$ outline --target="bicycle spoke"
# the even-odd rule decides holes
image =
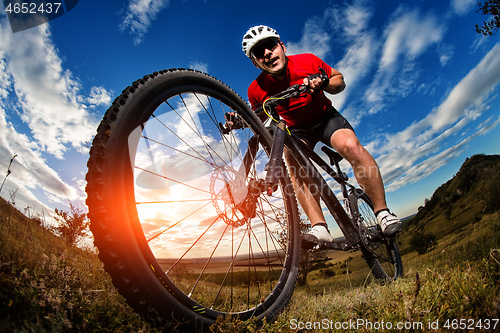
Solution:
[[[171,259],[162,259],[163,271],[189,297],[209,304],[211,309],[226,308],[231,311],[244,311],[258,305],[280,277],[286,257],[286,244],[281,238],[287,235],[286,222],[279,216],[287,216],[283,204],[283,195],[276,193],[269,197],[261,196],[255,203],[255,218],[245,217],[239,205],[244,198],[238,193],[250,185],[250,180],[254,181],[265,178],[264,167],[267,163],[268,157],[259,140],[249,128],[231,131],[227,134],[222,134],[219,127],[220,119],[225,123],[224,114],[233,110],[227,105],[200,92],[176,94],[163,102],[164,107],[158,115],[152,114],[149,121],[141,126],[142,132],[140,139],[144,142],[142,154],[134,167],[145,183],[154,185],[161,181],[167,182],[166,189],[175,186],[176,193],[158,192],[157,200],[150,198],[146,186],[142,191],[142,197],[135,202],[138,207],[152,207],[153,211],[144,210],[144,222],[149,215],[153,227],[161,217],[174,222],[146,238],[151,247],[165,248]],[[171,160],[176,165],[196,168],[193,177],[187,169],[185,177],[178,171],[171,174],[168,168]],[[165,245],[181,236],[185,237],[181,244],[167,249]],[[202,205],[197,207],[186,206],[187,213],[182,214],[181,205],[190,205],[198,202]],[[215,217],[208,220],[205,215],[215,213]],[[250,152],[248,142],[254,142]],[[170,207],[167,215],[164,207]],[[143,166],[149,161],[152,166]],[[231,256],[224,260],[226,253]],[[155,185],[162,190],[162,185]],[[224,273],[220,272],[223,265]]]
[[[208,164],[212,164],[209,161],[200,154],[199,154],[197,150],[196,150],[176,133],[168,126],[165,124],[154,115],[151,116],[155,119],[162,125],[178,138],[179,140],[189,148],[194,151],[199,155],[201,159],[206,161]]]
[[[231,140],[228,139],[226,135],[221,134],[221,138],[224,145],[225,150],[230,161],[233,161],[238,155],[241,159],[240,151],[236,149],[237,145],[231,144]],[[210,106],[210,112],[206,109],[204,104],[201,103],[205,110],[207,114],[210,118],[215,126],[217,127],[219,122],[217,119],[217,116],[210,99],[208,99],[208,103]],[[224,105],[220,101],[221,113],[225,115],[226,111]],[[236,142],[236,138],[235,137],[234,132],[229,133],[229,137]],[[233,158],[231,154],[233,152],[237,155]],[[199,99],[199,95],[195,94],[198,99]],[[244,133],[247,135],[247,132]]]
[[[194,211],[190,214],[183,218],[156,235],[148,239],[147,240],[148,243],[152,241],[154,239],[158,237],[164,233],[168,231],[179,224],[183,221],[199,212],[199,211],[211,203],[208,203]]]
[[[221,292],[228,275],[229,275],[229,271],[231,271],[233,269],[235,260],[238,255],[240,249],[245,237],[247,231],[246,229],[237,248],[236,253],[233,253],[232,251],[232,258],[231,263],[222,282],[217,294],[211,307],[212,308],[214,307],[217,300],[220,295]],[[231,282],[231,289],[232,291],[232,286],[233,284]],[[232,294],[231,292],[231,296],[232,298]]]
[[[145,135],[140,136],[143,138],[146,143],[147,141],[148,149],[150,151],[149,142],[152,142],[162,146],[166,148],[185,155],[192,158],[197,159],[201,161],[206,162],[211,165],[212,165],[209,161],[203,158],[198,157],[190,154],[186,152],[158,141],[150,138]]]
[[[269,198],[262,192],[272,141],[270,133],[240,97],[223,83],[203,73],[181,69],[156,72],[135,82],[118,97],[101,122],[90,154],[88,180],[88,204],[93,213],[93,231],[107,269],[116,281],[131,281],[119,286],[130,305],[141,311],[146,308],[157,310],[158,320],[177,321],[171,313],[184,314],[187,321],[195,320],[206,329],[222,315],[246,320],[255,316],[265,318],[282,310],[293,291],[299,259],[297,226],[298,214],[295,198],[285,194],[282,187]],[[237,129],[227,126],[225,116],[230,111],[242,116],[243,126]],[[278,186],[291,186],[288,175],[284,175]],[[125,290],[130,284],[137,292],[129,293]],[[114,246],[125,240],[126,246]]]
[[[210,192],[209,191],[194,187],[187,184],[173,179],[159,174],[146,169],[141,168],[137,166],[135,166],[135,168],[142,171],[147,173],[158,177],[163,179],[168,180],[187,187],[194,189],[198,191],[210,194]]]
[[[183,255],[181,255],[179,259],[172,265],[170,269],[166,271],[166,274],[168,274],[187,254],[198,242],[208,231],[215,223],[219,218],[219,216],[217,216],[206,230],[197,238],[196,239],[194,243],[185,251]]]
[[[255,234],[252,228],[251,231],[251,232],[255,238],[257,244],[262,252],[262,253],[267,261],[267,262],[269,265],[269,269],[271,269],[271,265],[270,267],[271,262],[268,256],[269,254],[269,252],[265,253],[267,252],[262,249],[262,246],[261,246],[257,236]],[[253,252],[252,250],[252,254],[253,256]]]
[[[226,153],[230,156],[230,151],[234,151],[238,156],[239,155],[239,151],[231,144],[231,140],[230,139],[235,139],[234,134],[234,132],[229,133],[229,139],[228,139],[226,135],[221,135],[222,142],[224,143],[224,148],[226,149]],[[208,112],[208,110],[202,102],[200,102],[209,116],[215,126],[218,126],[219,121],[217,120],[217,116],[211,101],[209,98],[207,102],[208,103],[210,107],[209,108],[211,112]],[[226,112],[223,103],[219,101],[220,102],[221,114],[225,114]],[[199,95],[195,94],[198,99],[199,101]],[[230,158],[231,162],[234,158]]]
[[[190,297],[193,293],[201,278],[211,260],[212,260],[213,256],[217,249],[223,237],[229,226],[227,224],[221,236],[218,241],[217,245],[214,248],[201,273],[200,273],[198,278],[188,295]]]
[[[159,201],[141,202],[136,202],[136,205],[151,204],[162,204],[181,203],[196,202],[205,201],[209,201],[212,199],[205,198],[203,199],[196,199],[188,200],[164,201]]]
[[[174,111],[183,122],[201,139],[206,149],[214,164],[215,164],[215,160],[213,156],[212,157],[212,152],[214,152],[220,160],[224,159],[218,155],[216,151],[212,149],[202,136],[197,126],[195,126],[197,130],[196,130],[190,125],[188,121],[185,120],[183,116],[180,115],[177,111],[178,110],[174,110]],[[184,98],[180,95],[179,95],[184,105],[184,107],[194,124],[195,124],[193,117],[189,111],[189,107],[186,104]]]

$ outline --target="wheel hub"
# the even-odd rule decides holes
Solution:
[[[239,227],[249,222],[252,218],[256,216],[256,211],[257,199],[262,192],[260,182],[253,179],[248,179],[248,184],[245,183],[245,179],[237,174],[235,170],[228,166],[215,167],[215,169],[211,176],[210,185],[211,199],[218,215],[225,223],[234,227]]]

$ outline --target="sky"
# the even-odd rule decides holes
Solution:
[[[0,8],[0,182],[6,180],[0,196],[11,201],[22,211],[49,215],[54,208],[68,209],[68,200],[84,209],[86,164],[93,136],[106,110],[123,89],[144,75],[167,68],[192,68],[204,71],[222,81],[247,100],[247,87],[259,72],[241,50],[241,39],[248,28],[262,23],[277,29],[290,54],[313,52],[343,74],[348,87],[340,94],[331,97],[334,105],[352,124],[360,140],[378,162],[384,180],[389,207],[401,217],[414,214],[441,184],[452,178],[466,158],[476,154],[500,154],[500,101],[498,97],[500,78],[500,35],[485,37],[475,32],[475,26],[489,18],[476,12],[476,0],[410,1],[287,1],[282,3],[199,0],[114,0],[102,1],[86,0],[78,3],[72,10],[48,23],[13,34],[4,7]],[[14,154],[9,176],[4,179]]]

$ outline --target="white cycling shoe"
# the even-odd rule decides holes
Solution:
[[[323,242],[333,242],[333,238],[330,233],[325,223],[318,223],[320,224],[315,224],[309,232],[301,237],[302,243],[302,249],[309,249]]]
[[[383,234],[390,237],[395,235],[403,229],[402,223],[396,215],[387,210],[384,210],[377,214],[377,220],[381,228]]]

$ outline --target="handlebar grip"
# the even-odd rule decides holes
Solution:
[[[321,67],[318,68],[320,73],[313,74],[309,76],[308,77],[309,80],[317,78],[319,78],[322,80],[321,89],[324,89],[329,83],[329,78],[325,70]]]
[[[321,74],[317,73],[313,74],[312,74],[308,76],[308,78],[309,80],[317,78],[321,78]]]

